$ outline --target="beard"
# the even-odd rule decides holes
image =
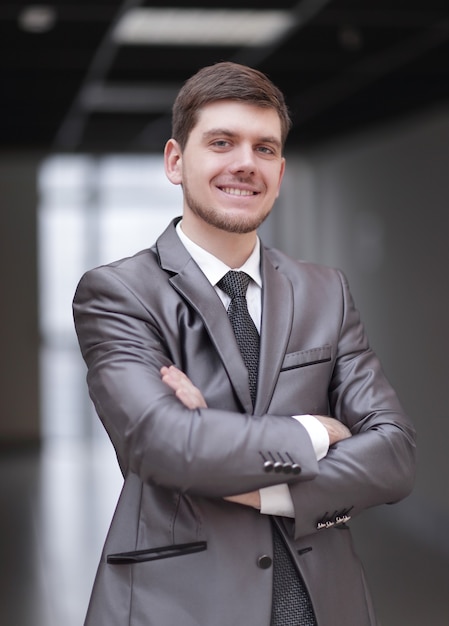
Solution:
[[[229,233],[246,234],[257,230],[269,215],[272,207],[270,207],[262,213],[251,216],[235,215],[229,212],[212,207],[208,207],[203,204],[192,196],[188,189],[188,185],[184,184],[183,190],[185,201],[192,212],[206,223],[216,228]]]

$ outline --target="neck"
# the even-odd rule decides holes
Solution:
[[[257,237],[256,231],[241,234],[237,233],[228,232],[210,225],[202,221],[199,223],[185,217],[184,215],[181,227],[183,231],[191,240],[204,249],[215,256],[232,269],[241,267],[253,252]]]

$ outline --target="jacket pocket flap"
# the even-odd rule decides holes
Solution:
[[[327,362],[331,360],[331,345],[325,345],[321,347],[286,354],[280,371],[284,371],[300,367],[306,366],[323,362]]]
[[[199,541],[190,543],[165,546],[144,550],[126,552],[111,554],[107,555],[107,563],[112,564],[129,564],[157,560],[190,554],[203,551],[207,549],[207,541]]]

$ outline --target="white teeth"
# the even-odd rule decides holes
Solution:
[[[226,194],[227,193],[231,195],[242,196],[250,196],[254,194],[252,191],[228,187],[224,187],[223,190]]]

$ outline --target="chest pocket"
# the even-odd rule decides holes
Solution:
[[[330,361],[332,357],[332,352],[331,345],[323,345],[325,346],[300,351],[287,354],[285,356],[282,364],[281,371],[287,371],[293,369]]]

